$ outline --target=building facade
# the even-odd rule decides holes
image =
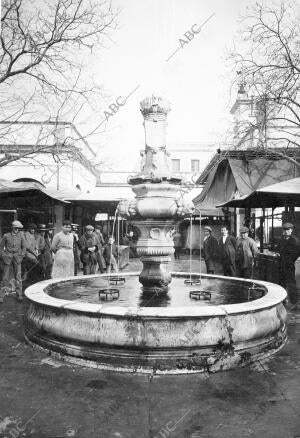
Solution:
[[[0,178],[12,181],[32,181],[40,183],[43,187],[55,190],[77,190],[86,193],[95,187],[97,179],[97,173],[94,167],[96,156],[95,152],[80,134],[74,125],[64,122],[51,123],[47,122],[16,122],[8,128],[8,132],[1,138],[0,151],[0,159],[8,162],[0,168]],[[2,121],[0,125],[3,132],[6,125]]]
[[[9,227],[12,216],[21,220],[25,225],[30,222],[44,223],[48,221],[53,222],[57,232],[61,227],[62,223],[65,218],[73,220],[76,215],[77,219],[80,215],[69,203],[59,201],[70,197],[74,198],[81,193],[88,193],[95,188],[97,179],[97,172],[94,167],[96,156],[95,152],[80,134],[74,125],[64,122],[33,122],[0,123],[1,140],[0,147],[0,179],[18,183],[33,184],[36,188],[40,188],[42,193],[26,191],[22,197],[13,192],[6,194],[2,201],[2,209],[0,213],[1,232]]]

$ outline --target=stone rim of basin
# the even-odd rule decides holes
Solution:
[[[52,297],[46,293],[47,287],[57,283],[68,282],[76,279],[77,281],[81,278],[76,276],[65,279],[52,279],[37,283],[31,286],[25,290],[25,296],[31,301],[46,305],[52,307],[84,312],[124,316],[132,316],[137,313],[139,317],[145,316],[178,317],[196,317],[210,315],[218,315],[242,313],[246,311],[254,312],[262,309],[266,309],[277,305],[285,300],[287,296],[286,291],[279,285],[258,280],[247,279],[243,279],[235,277],[226,277],[215,275],[201,274],[201,277],[208,278],[222,279],[226,281],[243,282],[249,284],[249,288],[252,284],[265,287],[267,291],[263,297],[254,300],[236,304],[213,305],[200,307],[192,306],[174,308],[164,307],[113,306],[98,304],[66,300]],[[173,272],[170,275],[185,278],[192,276],[199,277],[199,273]],[[139,274],[136,272],[129,272],[122,274],[123,278]],[[82,277],[82,279],[95,278],[100,276],[96,274]],[[107,274],[100,274],[104,277],[110,276]]]

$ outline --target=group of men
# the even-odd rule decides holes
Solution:
[[[240,237],[236,239],[235,237],[229,234],[229,228],[226,226],[221,227],[221,238],[217,239],[213,234],[211,227],[207,226],[203,229],[205,234],[203,245],[203,254],[207,269],[207,273],[211,274],[215,273],[217,263],[221,263],[223,270],[223,275],[227,276],[247,278],[251,278],[253,273],[254,260],[258,252],[257,246],[254,240],[249,237],[249,229],[243,226],[240,230]]]
[[[56,252],[53,248],[54,228],[53,223],[35,225],[37,224],[29,223],[25,232],[22,223],[17,220],[12,222],[12,227],[10,232],[4,234],[0,242],[0,264],[2,273],[0,293],[0,303],[2,302],[5,295],[15,292],[18,301],[23,301],[23,290],[30,285],[43,280],[54,278],[53,272],[53,262]],[[82,262],[84,275],[95,274],[98,267],[101,274],[105,271],[118,270],[117,261],[117,249],[113,237],[109,237],[107,244],[102,234],[100,227],[95,228],[91,225],[85,226],[85,232],[79,239],[78,232],[79,225],[75,224],[71,224],[73,237],[74,271],[72,274],[77,275],[80,263]]]
[[[42,224],[38,227],[34,224],[28,224],[26,232],[23,232],[23,226],[21,222],[16,220],[12,222],[12,229],[2,237],[0,244],[0,256],[2,275],[2,285],[0,291],[0,302],[2,302],[5,295],[11,292],[16,292],[17,300],[22,301],[23,297],[22,290],[22,284],[27,285],[46,278],[50,278],[52,257],[50,254],[50,247],[54,229],[53,223],[47,226]],[[47,236],[45,235],[47,230]]]
[[[217,239],[214,235],[211,227],[207,226],[204,229],[205,234],[203,246],[203,254],[208,274],[214,274],[218,263],[221,263],[223,270],[223,275],[227,276],[247,278],[252,278],[255,258],[258,253],[258,249],[256,243],[249,235],[249,229],[245,227],[240,228],[240,237],[236,239],[235,237],[229,234],[229,229],[226,225],[221,228],[221,238]],[[300,255],[300,248],[298,240],[292,233],[294,226],[290,222],[283,224],[283,234],[277,246],[277,256],[279,259],[280,273],[280,284],[288,291],[288,304],[290,309],[297,309],[297,294],[295,274],[295,262]]]

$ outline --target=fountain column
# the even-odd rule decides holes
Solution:
[[[137,244],[137,253],[141,258],[143,269],[139,277],[144,293],[158,293],[167,291],[171,278],[168,268],[174,249],[172,235],[172,230],[175,224],[186,215],[190,213],[190,209],[185,204],[180,191],[181,178],[172,175],[169,166],[170,159],[166,149],[166,136],[167,116],[170,109],[170,103],[166,100],[155,96],[143,99],[140,105],[144,120],[145,138],[145,148],[141,155],[141,171],[128,179],[136,198],[131,201],[122,201],[119,205],[119,213],[125,217],[140,230],[140,234]]]

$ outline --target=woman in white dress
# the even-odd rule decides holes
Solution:
[[[51,249],[54,254],[54,258],[51,278],[60,278],[72,276],[74,275],[74,262],[73,245],[74,237],[71,231],[71,221],[65,220],[62,227],[62,231],[56,234],[55,235],[52,242]]]

